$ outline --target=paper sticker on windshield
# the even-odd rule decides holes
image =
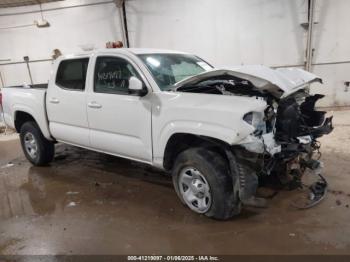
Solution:
[[[212,68],[206,63],[202,61],[200,61],[196,63],[198,64],[198,65],[207,71],[210,70],[212,70]]]

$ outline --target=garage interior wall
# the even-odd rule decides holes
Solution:
[[[42,10],[81,5],[87,5],[89,6],[70,8],[44,12],[44,18],[50,23],[50,27],[44,28],[40,28],[33,26],[5,29],[0,29],[0,60],[5,59],[11,59],[11,62],[23,61],[23,56],[29,56],[30,60],[35,60],[50,59],[54,49],[57,48],[64,54],[79,52],[83,51],[80,46],[91,45],[97,48],[103,48],[106,42],[116,39],[121,39],[121,30],[120,21],[117,8],[113,1],[79,0],[69,0],[45,4],[42,4]],[[15,8],[8,8],[0,9],[0,28],[19,26],[29,24],[41,17],[40,13],[35,13],[6,16],[1,16],[7,13],[16,13],[40,10],[38,5]],[[5,85],[21,85],[23,82],[30,83],[29,75],[25,63],[2,66],[0,66],[0,70],[4,79]],[[51,66],[51,61],[30,63],[31,70],[34,84],[43,83],[47,83],[49,77]],[[93,3],[102,3],[97,5],[89,5]],[[101,4],[105,2],[110,2],[106,4]]]
[[[175,0],[126,0],[127,22],[131,47],[145,47],[171,49],[193,52],[218,67],[227,67],[244,64],[260,64],[277,67],[282,66],[293,66],[304,68],[307,32],[300,24],[307,22],[307,0]],[[29,56],[31,60],[50,58],[53,49],[58,48],[65,54],[82,51],[80,46],[89,44],[101,49],[107,41],[122,39],[119,13],[114,3],[95,5],[44,12],[45,19],[52,25],[47,28],[27,27],[11,29],[0,29],[0,59],[11,59],[11,61],[23,61],[23,56]],[[343,83],[350,80],[349,72],[350,68],[350,42],[347,10],[350,10],[350,0],[316,0],[313,40],[314,53],[312,71],[325,80],[323,85],[316,84],[312,85],[312,91],[327,94],[327,98],[322,100],[321,106],[341,106],[350,105],[350,92]],[[0,10],[0,28],[30,23],[40,17],[40,13],[8,16],[1,16],[1,14],[35,10],[39,10],[37,5],[18,8],[9,8]],[[0,68],[6,85],[15,85],[30,81],[24,64],[1,65]],[[31,64],[34,83],[47,82],[51,62],[40,62]],[[94,0],[68,0],[60,2],[43,4],[43,9],[48,8],[106,2]]]

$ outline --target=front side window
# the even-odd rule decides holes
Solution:
[[[136,77],[140,79],[139,75],[132,65],[124,59],[117,57],[98,57],[96,61],[94,83],[94,91],[98,93],[126,94],[129,94],[129,80],[132,76]]]
[[[209,64],[197,57],[193,55],[183,54],[142,54],[138,55],[148,68],[161,90],[166,90],[176,83],[188,77],[196,75],[205,71],[211,70],[213,68]]]
[[[56,84],[62,88],[67,89],[81,91],[85,89],[86,76],[89,58],[82,58],[84,59],[79,59],[65,60],[60,63],[57,73],[56,80]]]

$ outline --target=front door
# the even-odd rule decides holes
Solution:
[[[129,80],[131,76],[135,76],[141,80],[140,73],[136,70],[131,61],[118,56],[100,56],[96,58],[93,86],[87,94],[87,109],[90,134],[91,147],[97,150],[141,161],[148,162],[152,162],[151,125],[151,105],[147,98],[130,94],[128,88]]]

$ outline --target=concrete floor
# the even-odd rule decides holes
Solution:
[[[125,160],[72,147],[59,145],[56,160],[48,167],[32,167],[24,158],[17,139],[7,140],[0,137],[0,254],[171,254],[350,254],[350,207],[350,111],[334,111],[336,128],[332,134],[323,138],[322,159],[325,163],[325,174],[330,184],[330,191],[326,199],[316,207],[306,210],[297,210],[291,206],[292,201],[303,193],[298,191],[281,191],[269,201],[269,209],[245,209],[241,215],[227,222],[216,221],[195,214],[180,204],[173,190],[170,178],[160,172],[143,165]]]

